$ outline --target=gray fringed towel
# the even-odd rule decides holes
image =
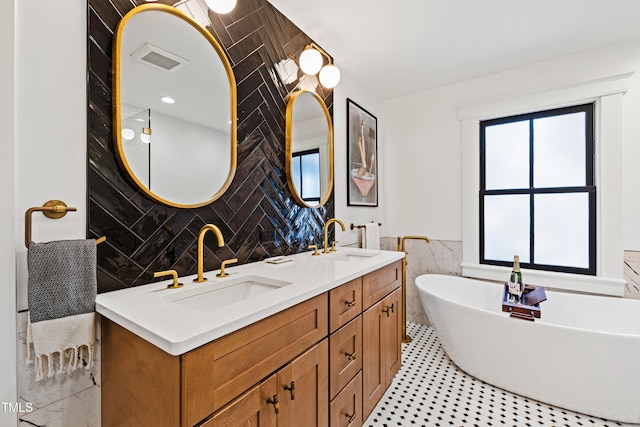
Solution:
[[[70,240],[41,243],[30,242],[27,255],[28,273],[28,297],[29,313],[28,340],[29,360],[32,343],[35,355],[36,375],[37,381],[65,371],[67,367],[74,371],[82,359],[88,358],[86,368],[92,367],[95,338],[95,300],[97,291],[96,274],[96,240],[88,240]]]

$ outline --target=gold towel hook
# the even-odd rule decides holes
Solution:
[[[70,207],[60,200],[50,200],[45,202],[43,206],[29,208],[25,213],[25,246],[28,248],[31,241],[31,221],[33,212],[42,212],[47,217],[53,219],[58,219],[64,217],[68,211],[76,211],[77,207]],[[105,235],[96,240],[96,245],[106,240]]]

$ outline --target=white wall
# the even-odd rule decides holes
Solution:
[[[389,176],[386,166],[387,162],[385,147],[387,139],[383,135],[382,131],[385,121],[383,121],[382,101],[373,95],[371,91],[361,87],[357,81],[342,70],[341,81],[334,90],[333,110],[334,130],[334,182],[335,216],[344,222],[347,232],[341,233],[339,225],[336,231],[336,239],[343,245],[357,244],[361,239],[360,231],[356,229],[352,231],[348,228],[352,222],[357,225],[370,222],[378,222],[382,224],[380,231],[382,236],[388,236],[389,225],[387,219],[386,204],[388,203],[386,198]],[[347,114],[346,107],[348,97],[377,118],[378,152],[378,168],[379,174],[378,207],[347,206]]]
[[[15,247],[17,251],[18,263],[19,309],[26,309],[26,249],[24,245],[24,213],[29,207],[42,206],[47,200],[58,199],[78,209],[57,220],[48,219],[39,213],[33,213],[32,240],[37,241],[86,237],[86,134],[86,0],[73,0],[62,2],[30,1],[16,1],[17,22],[16,29],[16,172]]]
[[[389,234],[422,234],[441,240],[462,240],[461,212],[462,204],[461,128],[457,107],[510,95],[536,91],[636,70],[640,68],[640,40],[586,52],[445,87],[387,101],[383,108],[386,126],[383,134],[385,141],[397,141],[398,145],[389,143],[385,147]],[[624,249],[640,249],[640,227],[636,226],[640,213],[640,168],[636,167],[640,159],[640,122],[636,117],[640,112],[640,73],[636,72],[632,78],[630,90],[624,97],[625,118],[624,129],[624,200]]]
[[[15,100],[14,85],[15,75],[14,50],[15,6],[13,2],[5,2],[0,19],[0,50],[3,64],[0,68],[0,127],[2,134],[0,141],[0,192],[3,196],[3,207],[0,211],[0,280],[0,339],[3,344],[0,348],[0,402],[17,403],[16,348],[16,301],[14,231],[15,190],[14,169],[15,125],[14,104]],[[0,406],[0,425],[8,426],[17,425],[17,414],[5,411]]]

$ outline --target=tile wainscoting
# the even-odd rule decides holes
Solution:
[[[627,298],[640,299],[640,251],[624,251],[624,278],[626,282],[625,297]]]
[[[33,411],[18,414],[19,426],[76,427],[100,427],[100,340],[96,341],[94,365],[91,369],[78,368],[76,371],[65,374],[60,374],[39,382],[35,380],[35,372],[33,364],[27,362],[27,312],[20,312],[17,317],[18,331],[18,396],[23,409],[32,405]],[[96,336],[100,337],[99,321]]]

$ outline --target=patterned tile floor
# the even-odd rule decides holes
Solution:
[[[552,406],[516,395],[485,383],[470,376],[457,368],[448,358],[440,345],[434,330],[430,327],[409,322],[407,332],[413,339],[411,343],[403,345],[403,365],[390,387],[364,424],[365,427],[428,426],[443,427],[475,426],[480,427],[491,426],[535,427],[545,426],[590,426],[597,427],[628,426],[632,425],[595,418]]]

